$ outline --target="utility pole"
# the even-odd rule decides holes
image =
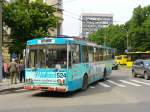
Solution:
[[[107,42],[107,28],[106,30],[107,26],[107,24],[104,28],[104,46],[106,46]]]
[[[127,34],[127,50],[129,50],[129,42],[128,35],[128,31],[126,32]]]
[[[2,61],[2,1],[0,1],[0,82],[2,82],[2,64],[3,66]]]
[[[54,14],[56,17],[59,17],[60,16],[60,13],[63,9],[61,8],[62,3],[59,0],[57,0],[57,3],[49,6],[52,7],[56,9],[56,12]],[[54,33],[55,34],[54,36],[56,36],[56,37],[62,33],[60,33],[60,30],[61,29],[59,25],[59,21],[58,22],[56,21],[56,29],[55,30],[53,29],[52,30],[55,32],[56,32]],[[55,33],[56,33],[56,34]]]
[[[106,37],[107,39],[106,34],[106,27],[104,27],[104,46],[106,46]]]

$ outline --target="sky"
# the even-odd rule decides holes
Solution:
[[[79,19],[82,13],[104,13],[113,14],[113,18],[114,24],[123,24],[129,20],[132,16],[134,8],[135,8],[140,5],[143,7],[149,5],[150,5],[150,0],[63,0],[63,10],[64,8],[63,17],[64,18],[63,25],[63,35],[74,36],[79,36],[81,32],[81,22]]]

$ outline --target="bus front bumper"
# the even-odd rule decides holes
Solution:
[[[58,92],[67,92],[68,91],[67,87],[63,86],[47,87],[43,86],[36,86],[26,85],[25,84],[24,89],[29,90],[38,90],[45,91]]]

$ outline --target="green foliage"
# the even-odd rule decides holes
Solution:
[[[129,25],[130,37],[131,46],[133,50],[138,51],[145,51],[150,50],[150,6],[149,6],[142,8],[140,7],[142,6],[138,6],[138,7],[134,9],[133,15],[128,25]]]
[[[36,2],[29,2],[29,0],[16,0],[16,2],[10,3],[5,3],[3,6],[3,20],[7,26],[9,26],[11,29],[11,34],[10,36],[12,40],[11,46],[10,44],[9,48],[11,54],[13,52],[18,53],[22,53],[22,49],[24,49],[26,44],[25,44],[27,40],[39,37],[50,36],[50,35],[47,30],[48,30],[49,27],[54,28],[56,27],[56,22],[58,22],[59,18],[54,16],[54,12],[57,10],[43,3],[39,0]]]
[[[134,9],[133,15],[131,19],[123,25],[111,25],[105,28],[100,29],[96,32],[93,32],[95,33],[89,35],[89,38],[90,40],[99,44],[110,46],[114,48],[116,48],[119,53],[124,53],[125,49],[127,49],[131,51],[150,51],[150,6],[144,7],[138,6],[138,7]]]
[[[124,51],[126,47],[126,32],[123,25],[111,25],[105,28],[100,29],[96,32],[90,35],[89,34],[89,39],[92,41],[102,45],[111,46],[112,48],[116,48],[119,52],[124,52]]]

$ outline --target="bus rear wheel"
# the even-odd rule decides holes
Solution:
[[[82,89],[83,91],[87,89],[88,87],[88,76],[86,75],[85,74],[83,78]]]

